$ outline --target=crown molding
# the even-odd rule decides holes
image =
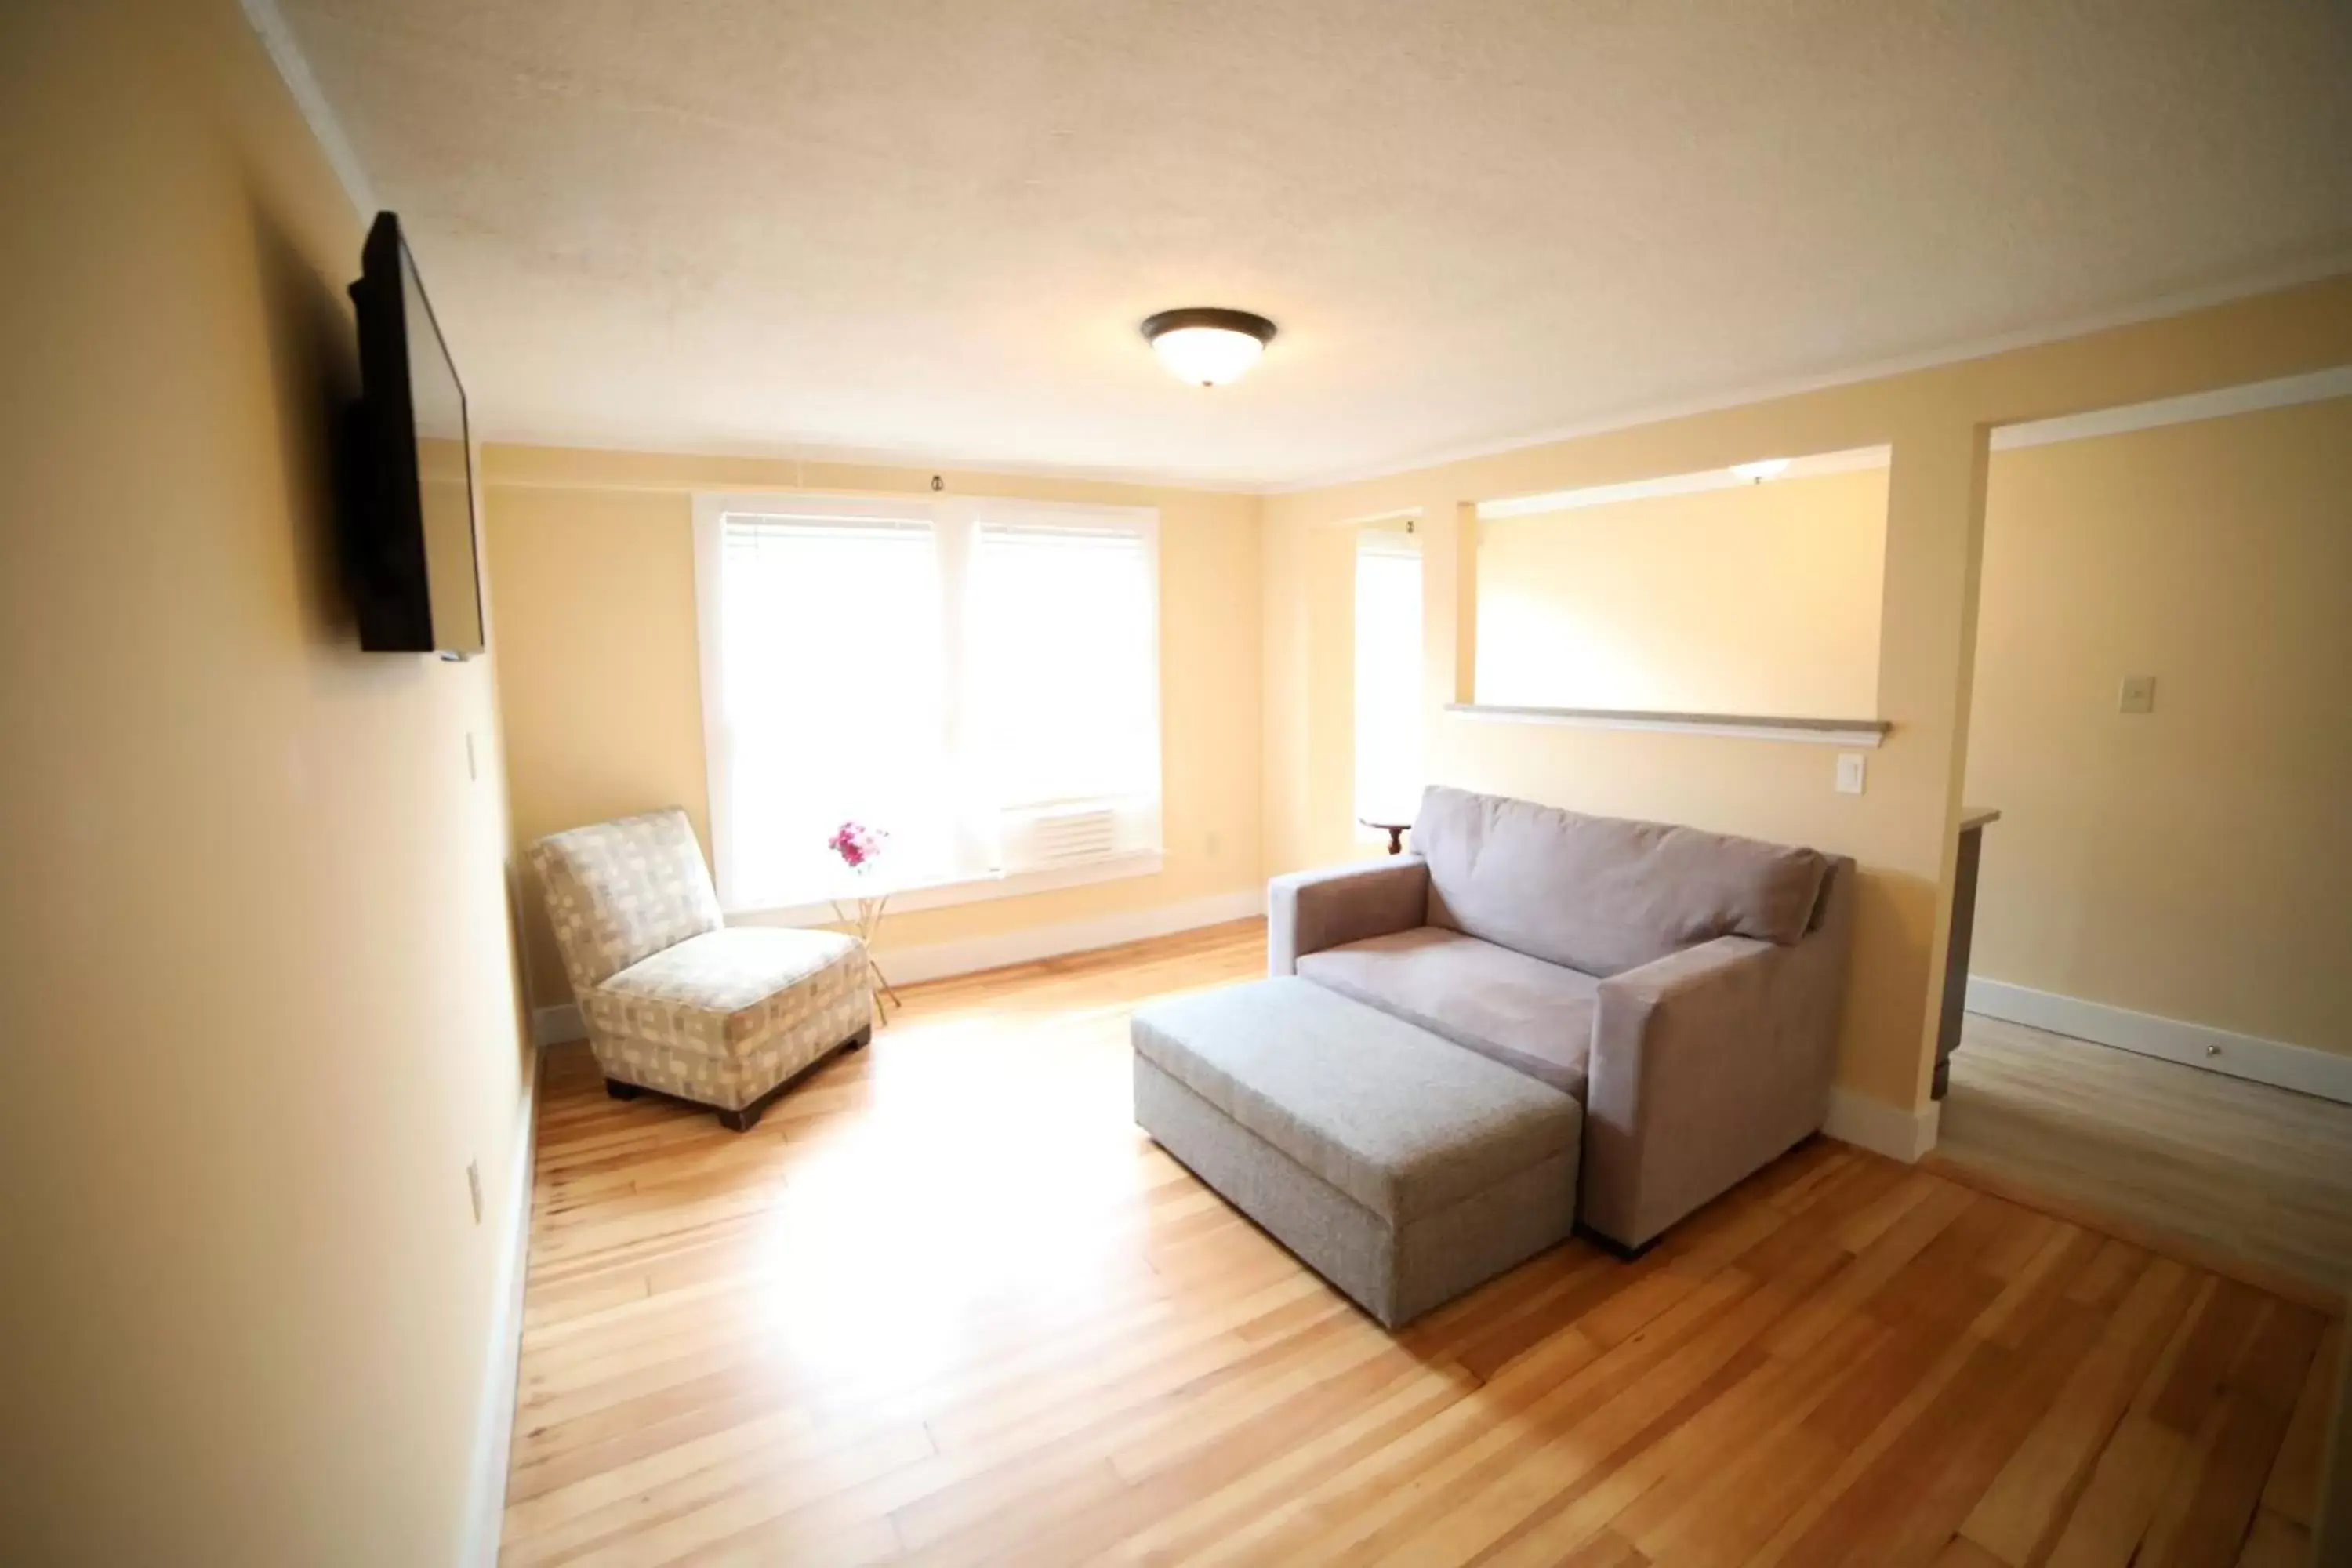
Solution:
[[[1999,427],[1991,435],[1991,449],[2000,451],[2142,430],[2352,395],[2352,364],[2327,370],[2063,417]]]
[[[1268,492],[1261,483],[1213,479],[1146,468],[1007,462],[972,455],[959,456],[902,449],[810,445],[789,442],[721,442],[649,446],[640,442],[575,437],[499,425],[478,432],[481,447],[548,452],[571,451],[638,458],[766,463],[803,469],[811,467],[880,468],[954,476],[1034,479],[1057,483],[1184,491],[1211,495],[1258,496]],[[492,474],[487,483],[526,486],[536,481],[510,474]],[[546,481],[555,488],[572,488],[559,481]],[[805,488],[797,479],[790,488]]]
[[[2128,433],[2352,395],[2352,364],[2327,370],[1993,429],[1990,447],[1998,452]],[[1627,482],[1477,502],[1477,517],[1488,521],[1581,509],[1628,500],[1739,488],[1753,482],[1780,483],[1827,475],[1886,468],[1892,449],[1884,445],[1796,458],[1787,470],[1769,480],[1750,482],[1724,467]]]
[[[1994,335],[1817,374],[1761,383],[1634,408],[1550,429],[1290,480],[1275,481],[1129,467],[1003,462],[977,455],[926,456],[903,450],[791,442],[698,443],[658,448],[673,455],[901,468],[935,468],[1023,478],[1263,496],[1297,494],[1376,479],[1944,366],[2155,320],[2316,281],[2352,271],[2352,253],[2346,251],[2046,327]],[[2305,376],[2006,427],[1994,432],[1994,450],[2004,450],[2352,395],[2352,366]],[[363,219],[383,209],[380,195],[276,0],[239,0],[239,5],[352,206]],[[483,443],[645,453],[646,446],[547,430],[509,426],[484,430]]]
[[[2344,251],[2249,275],[2232,282],[2187,290],[2040,328],[2024,329],[1811,375],[1763,383],[1643,406],[1538,432],[1483,443],[1437,450],[1412,458],[1268,485],[1260,493],[1278,495],[1305,493],[1398,476],[1859,384],[1940,368],[2222,305],[2352,273],[2352,251]]]
[[[239,0],[243,14],[261,42],[350,202],[363,219],[372,219],[382,208],[375,188],[343,128],[325,97],[293,32],[274,0]]]
[[[660,446],[516,426],[488,428],[485,444],[717,458],[917,468],[1261,497],[1297,494],[1396,476],[1833,388],[1948,366],[2255,297],[2352,272],[2352,252],[2046,328],[1998,335],[1810,377],[1748,384],[1738,390],[1651,405],[1539,433],[1293,481],[1273,481],[1157,468],[1003,461],[976,454],[958,455],[791,441],[701,442]],[[2006,450],[2352,395],[2352,366],[1995,429],[1992,449]],[[1884,447],[1804,458],[1784,479],[1866,468],[1885,461]],[[1560,508],[1559,500],[1515,497],[1482,505],[1482,515],[1493,518]],[[1591,496],[1571,504],[1591,505],[1653,492],[1658,479],[1624,486],[1625,496]],[[1685,489],[1711,489],[1728,480],[1670,475]],[[1405,509],[1369,515],[1377,518],[1407,515]]]

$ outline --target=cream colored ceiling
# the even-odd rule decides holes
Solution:
[[[281,0],[294,35],[383,202],[403,213],[486,434],[587,444],[748,451],[833,450],[1168,475],[1206,483],[1292,484],[1971,347],[2338,269],[2352,250],[2352,7],[2336,0],[1587,0],[1458,5],[1293,0],[1038,0],[872,5],[709,0]],[[1154,310],[1202,302],[1271,315],[1282,335],[1247,381],[1213,392],[1179,384],[1145,351],[1135,324]]]

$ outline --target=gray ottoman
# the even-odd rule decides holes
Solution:
[[[1397,1327],[1565,1238],[1573,1226],[1582,1116],[1575,1099],[1391,1016],[1292,976],[1153,1003],[1133,1016],[1135,1120],[1181,1163],[1387,1326]]]

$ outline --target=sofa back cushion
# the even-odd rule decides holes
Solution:
[[[1433,785],[1426,791],[1412,833],[1412,847],[1428,862],[1428,922],[1598,976],[1607,977],[1723,935],[1740,935],[1785,945],[1800,941],[1809,925],[1829,862],[1816,851],[1673,826],[1586,816],[1508,798]]]

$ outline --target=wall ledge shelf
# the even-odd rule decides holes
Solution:
[[[1560,708],[1452,702],[1444,711],[1481,721],[1556,724],[1595,729],[1634,730],[1870,748],[1879,747],[1893,726],[1885,721],[1710,714],[1622,710]]]

